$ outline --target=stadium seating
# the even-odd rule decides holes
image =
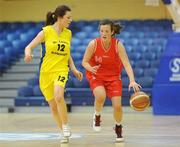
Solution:
[[[135,77],[140,84],[143,85],[143,89],[151,95],[151,89],[153,84],[153,80],[156,76],[159,63],[161,55],[165,47],[168,36],[172,31],[171,28],[172,21],[163,19],[161,20],[154,20],[151,19],[147,20],[116,20],[125,26],[123,30],[117,37],[124,45],[130,60],[132,66],[134,70]],[[11,63],[16,61],[20,56],[23,52],[23,50],[27,43],[34,37],[44,24],[43,22],[29,22],[25,23],[17,22],[15,23],[0,23],[0,69],[3,73],[3,71],[10,67]],[[80,20],[82,21],[73,22],[70,28],[73,33],[71,45],[71,53],[77,68],[84,72],[84,68],[82,67],[81,63],[86,47],[91,39],[99,36],[98,27],[98,21],[88,21]],[[69,79],[67,83],[67,92],[71,96],[73,105],[92,105],[92,100],[87,97],[93,97],[92,93],[90,92],[89,85],[85,77],[81,83],[76,80],[72,73],[69,74]],[[19,88],[19,97],[37,97],[38,101],[42,96],[38,84],[38,78],[37,77],[28,80],[28,88],[23,89]],[[129,82],[126,74],[124,70],[121,75],[124,87],[123,86],[124,97],[130,97],[127,89]],[[21,91],[28,91],[26,94]]]

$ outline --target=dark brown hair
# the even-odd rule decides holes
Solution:
[[[67,11],[71,11],[71,10],[68,6],[64,5],[61,5],[57,7],[54,12],[48,12],[46,16],[46,19],[45,26],[54,24],[57,20],[58,17],[63,17],[66,13]]]
[[[112,35],[113,38],[115,35],[120,33],[124,27],[125,26],[123,26],[120,24],[116,24],[112,21],[108,20],[102,20],[104,21],[100,21],[99,27],[99,29],[101,25],[110,25],[112,33],[113,31],[114,33]]]

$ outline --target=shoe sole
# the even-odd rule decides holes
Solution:
[[[116,137],[116,143],[124,142],[124,138],[119,138],[117,139]]]
[[[64,139],[65,140],[61,140],[61,144],[65,144],[69,143],[69,138],[66,138],[66,140]]]
[[[61,142],[61,144],[68,144],[70,142],[68,141],[66,142]]]
[[[101,127],[97,127],[93,126],[93,130],[96,132],[100,132],[101,131]]]

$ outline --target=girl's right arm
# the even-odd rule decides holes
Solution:
[[[82,66],[87,70],[93,73],[93,74],[97,74],[96,73],[99,67],[99,64],[98,66],[94,66],[92,67],[89,63],[90,60],[94,53],[95,45],[95,41],[94,40],[90,42],[86,49],[82,62]]]
[[[40,31],[36,37],[26,46],[25,51],[25,55],[24,60],[27,64],[28,63],[32,60],[32,56],[31,52],[33,48],[34,48],[39,44],[42,42],[44,42],[44,32],[42,31]]]

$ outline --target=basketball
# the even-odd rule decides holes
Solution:
[[[142,92],[135,92],[135,93],[131,95],[130,102],[130,104],[131,108],[132,108],[137,111],[143,111],[147,108],[148,108],[150,104],[150,100],[148,95],[144,92],[140,91]]]

